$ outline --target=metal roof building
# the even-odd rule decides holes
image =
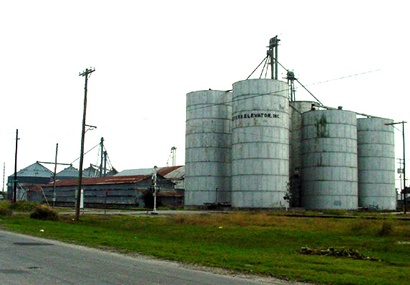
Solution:
[[[175,189],[178,190],[182,191],[184,188],[185,170],[185,166],[172,166],[168,167],[159,167],[157,173],[165,178],[171,180],[174,184],[175,182]],[[153,171],[153,168],[142,168],[138,169],[130,169],[122,171],[115,175],[116,176],[121,176],[144,175],[152,175]]]
[[[17,200],[24,199],[26,198],[26,192],[21,184],[45,184],[52,181],[54,174],[53,172],[41,164],[38,161],[24,168],[17,172],[17,181],[16,196]],[[11,199],[13,198],[14,184],[14,173],[8,177],[7,198]]]
[[[84,198],[84,203],[86,207],[95,207],[100,208],[105,206],[117,208],[142,207],[147,206],[153,194],[149,190],[152,185],[151,175],[134,175],[132,176],[117,176],[84,178],[82,180],[82,186]],[[34,191],[40,191],[45,192],[43,196],[33,193],[29,197],[39,197],[43,200],[37,202],[52,201],[55,194],[55,204],[61,206],[73,206],[75,203],[75,194],[78,189],[78,179],[71,180],[60,180],[55,182],[55,193],[54,192],[54,183],[51,182],[45,185],[41,185],[41,189],[35,189]],[[158,174],[157,179],[157,183],[161,190],[157,196],[162,203],[174,206],[182,204],[183,195],[174,191],[174,183]]]

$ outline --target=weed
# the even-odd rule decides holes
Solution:
[[[351,225],[351,230],[352,234],[357,235],[370,235],[373,230],[374,230],[374,224],[371,220],[365,219],[360,219],[353,221]]]
[[[382,224],[381,229],[379,232],[380,236],[387,236],[391,234],[394,230],[394,227],[392,221],[388,220],[384,220]]]
[[[15,203],[11,204],[11,209],[14,210],[26,212],[30,213],[29,212],[33,211],[34,208],[40,204],[37,202],[32,202],[26,201],[20,200],[22,201],[16,201]]]

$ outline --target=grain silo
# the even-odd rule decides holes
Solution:
[[[380,118],[362,118],[358,120],[358,179],[359,183],[358,187],[359,199],[359,207],[362,207],[377,210],[396,210],[395,171],[394,128],[390,125],[385,125],[394,121]]]
[[[302,129],[302,115],[303,113],[311,110],[313,105],[317,105],[319,102],[311,101],[290,101],[290,145],[289,178],[290,176],[290,192],[291,196],[290,201],[290,207],[301,207],[301,199],[300,195],[301,187],[301,178],[302,160],[301,151]]]
[[[288,189],[289,173],[289,115],[288,86],[285,82],[271,79],[251,79],[237,82],[233,84],[232,113],[232,206],[236,208],[275,208],[288,206],[288,201],[284,199]]]
[[[358,172],[357,149],[357,121],[355,112],[346,111],[339,109],[332,109],[330,110],[313,110],[302,114],[302,205],[307,209],[342,209],[353,210],[358,208]]]
[[[230,189],[231,132],[232,107],[231,108],[232,93],[228,91],[206,90],[188,93],[186,99],[186,133],[185,156],[185,206],[203,206],[207,203],[227,203],[231,202]]]

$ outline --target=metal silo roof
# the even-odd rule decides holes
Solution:
[[[39,177],[48,178],[53,176],[53,172],[42,165],[38,162],[35,163],[24,168],[17,172],[17,176],[20,177]]]
[[[124,170],[113,176],[127,176],[144,175],[149,175],[153,173],[153,168],[143,168],[139,169],[132,169]]]
[[[70,166],[57,173],[56,176],[58,178],[74,178],[78,177],[78,169],[72,166]]]

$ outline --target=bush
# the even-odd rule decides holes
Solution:
[[[0,216],[10,216],[12,215],[12,211],[10,207],[10,202],[8,201],[1,201],[0,204]]]
[[[51,208],[50,206],[46,205],[42,204],[44,205],[37,205],[34,209],[32,213],[31,211],[30,218],[44,220],[52,220],[54,221],[59,220],[59,216],[57,211]]]

